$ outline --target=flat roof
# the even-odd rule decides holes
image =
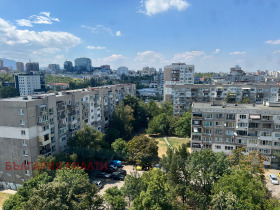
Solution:
[[[234,105],[236,104],[227,104],[223,107],[222,105],[211,105],[211,103],[210,102],[206,103],[195,103],[194,101],[193,106],[193,108],[204,108],[219,109],[223,108],[224,109],[253,109],[257,110],[270,109],[275,109],[280,110],[280,103],[270,103],[270,104],[265,106],[262,104],[255,104],[255,106],[252,105],[254,104],[237,104],[237,106]]]

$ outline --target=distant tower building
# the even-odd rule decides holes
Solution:
[[[74,70],[73,63],[70,61],[65,61],[64,64],[64,70],[72,72]]]
[[[39,63],[37,62],[29,62],[31,63],[26,63],[26,73],[29,73],[35,71],[39,71]]]
[[[129,71],[127,67],[123,66],[122,66],[118,68],[117,71],[117,75],[120,76],[123,74],[127,76],[129,75]]]
[[[3,68],[4,66],[3,60],[1,58],[0,60],[0,68]]]
[[[91,71],[91,67],[92,67],[91,63],[91,59],[87,58],[76,58],[75,61],[75,71],[80,72],[85,71],[89,71],[87,72]]]
[[[49,70],[55,72],[60,70],[60,68],[59,64],[49,64],[48,67]]]
[[[19,72],[23,72],[24,70],[24,63],[22,62],[16,62],[16,70]]]

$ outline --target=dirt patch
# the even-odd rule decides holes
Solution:
[[[278,174],[280,171],[280,170],[272,169],[265,169],[265,176],[267,188],[271,191],[273,197],[278,198],[276,199],[280,200],[280,185],[273,185],[270,180],[269,177],[270,174],[274,174],[277,178],[280,183],[280,179],[278,175]]]

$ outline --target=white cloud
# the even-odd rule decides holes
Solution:
[[[122,61],[126,58],[122,55],[120,54],[113,54],[113,55],[106,57],[102,59],[105,63],[109,63],[114,62]]]
[[[122,36],[121,31],[117,31],[116,34],[116,36]]]
[[[267,44],[276,45],[280,44],[280,40],[269,40],[265,42]]]
[[[150,16],[159,13],[164,12],[172,8],[174,8],[180,11],[187,9],[190,5],[187,1],[183,0],[142,0],[141,3],[145,10],[140,12],[146,13],[145,14]]]
[[[49,58],[52,56],[56,56],[56,54],[62,51],[66,51],[70,48],[74,47],[82,41],[77,37],[70,33],[66,32],[59,32],[45,31],[37,32],[30,30],[20,30],[15,26],[0,18],[0,48],[2,49],[0,52],[0,57],[10,58],[15,60],[22,59],[26,60],[31,59],[36,59],[39,61],[45,58]]]
[[[217,54],[220,53],[221,50],[220,49],[216,49],[213,53],[213,54]]]
[[[280,54],[280,50],[277,50],[272,53],[274,54]]]
[[[247,53],[245,52],[235,51],[237,52],[231,52],[228,54],[233,55],[245,55]]]
[[[206,54],[202,51],[189,51],[191,52],[178,53],[174,55],[173,61],[176,62],[189,62],[193,61],[194,58],[203,56],[204,55]]]
[[[29,19],[22,19],[16,20],[17,25],[20,26],[25,26],[32,27],[34,23],[35,24],[52,24],[54,22],[59,22],[59,20],[58,18],[54,18],[50,16],[50,12],[40,12],[40,14],[38,15],[33,15],[29,17],[27,18]]]
[[[106,48],[107,47],[97,46],[93,46],[89,45],[88,47],[87,45],[87,49],[94,50],[105,50]]]

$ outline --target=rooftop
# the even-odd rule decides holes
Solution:
[[[220,109],[222,108],[227,109],[252,109],[257,110],[270,109],[275,109],[279,110],[280,108],[280,103],[272,103],[266,102],[266,104],[265,105],[261,104],[233,104],[217,105],[213,105],[210,103],[193,103],[193,108],[203,108]]]

